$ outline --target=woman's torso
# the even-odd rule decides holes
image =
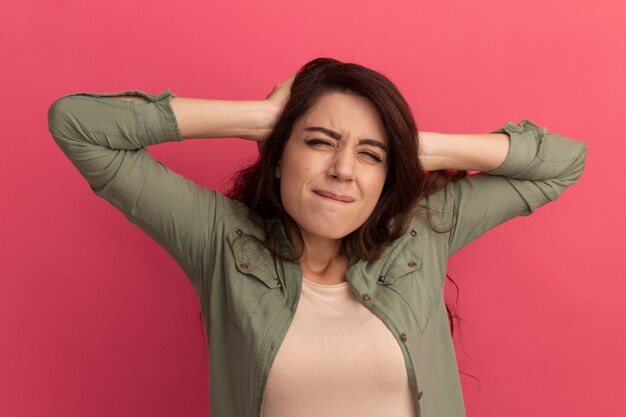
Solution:
[[[398,417],[415,417],[411,391],[403,356],[398,343],[384,323],[358,302],[347,281],[332,285],[323,285],[303,277],[301,296],[295,315],[270,371],[264,397],[263,417],[302,417],[311,415],[377,417],[384,415],[392,415]]]

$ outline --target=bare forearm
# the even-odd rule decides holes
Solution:
[[[234,137],[255,140],[262,140],[269,131],[277,111],[274,105],[266,100],[220,100],[178,97],[171,98],[171,105],[183,138],[187,139],[202,138],[227,138]],[[126,100],[135,100],[140,98],[133,96],[120,96],[119,99]]]
[[[256,140],[261,140],[268,132],[274,120],[276,112],[267,101],[243,100],[239,101],[231,100],[218,100],[176,97],[171,99],[171,104],[173,109],[183,137],[187,139],[196,138],[228,138],[233,137]]]
[[[499,166],[506,158],[509,148],[509,136],[503,133],[471,134],[452,134],[433,132],[419,132],[419,137],[421,141],[420,160],[425,170],[430,171],[446,169],[481,171],[489,171]]]

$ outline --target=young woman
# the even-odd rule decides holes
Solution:
[[[320,57],[304,65],[296,75],[277,85],[264,101],[223,101],[176,97],[169,89],[158,96],[135,90],[112,93],[74,93],[57,99],[48,110],[49,128],[55,140],[98,196],[107,200],[170,253],[188,276],[199,298],[209,340],[212,417],[384,416],[464,417],[465,412],[443,291],[448,257],[483,233],[513,217],[525,216],[558,197],[581,176],[586,160],[586,144],[549,132],[526,119],[517,125],[510,122],[489,134],[444,134],[418,131],[406,101],[386,77],[362,66]],[[239,173],[228,197],[194,184],[153,159],[144,147],[168,141],[234,136],[259,142],[260,159]],[[482,172],[466,176],[467,170]]]

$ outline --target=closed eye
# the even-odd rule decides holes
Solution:
[[[325,140],[319,139],[308,139],[310,140],[306,140],[306,144],[310,146],[323,145],[327,145],[332,146],[334,145],[330,142]]]
[[[335,145],[331,142],[327,140],[319,139],[311,139],[304,141],[308,146],[317,147],[324,147],[329,146],[334,147]],[[364,155],[373,162],[378,163],[384,162],[383,161],[382,157],[371,151],[361,151],[360,154]]]
[[[366,151],[362,152],[361,153],[367,156],[376,162],[382,162],[382,158],[377,155],[377,154],[370,152],[364,152]]]

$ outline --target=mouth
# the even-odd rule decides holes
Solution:
[[[349,203],[354,202],[353,198],[349,196],[335,194],[331,192],[324,190],[314,190],[315,193],[324,198],[339,202],[345,203]]]

